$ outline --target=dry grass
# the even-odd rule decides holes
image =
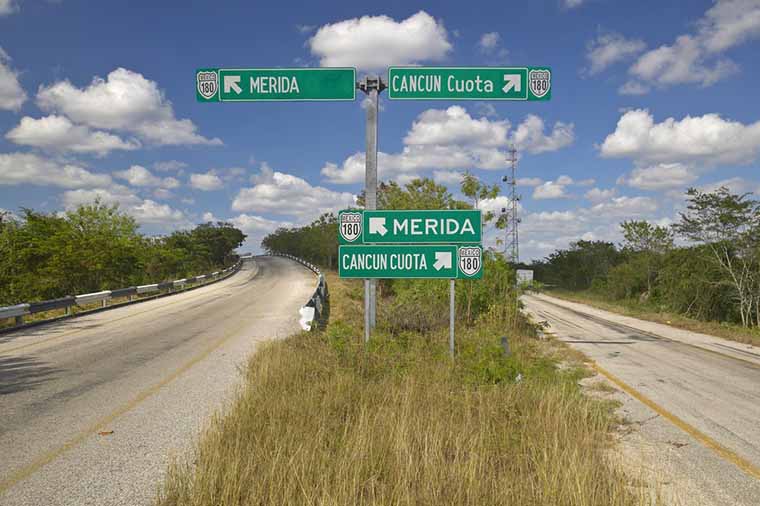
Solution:
[[[583,396],[577,384],[582,372],[574,367],[557,369],[552,345],[528,338],[528,327],[509,339],[514,355],[503,357],[498,339],[503,320],[496,311],[459,333],[459,356],[454,363],[447,356],[446,331],[427,335],[405,334],[391,339],[379,331],[368,349],[361,344],[355,285],[332,280],[332,321],[323,333],[306,333],[264,346],[251,358],[240,394],[227,412],[216,417],[203,435],[193,455],[172,465],[157,504],[166,505],[595,505],[603,506],[645,504],[651,499],[631,484],[604,458],[610,444],[611,406]]]
[[[586,304],[601,309],[645,320],[668,325],[685,330],[716,336],[729,340],[756,346],[760,346],[760,329],[754,328],[744,328],[738,325],[722,322],[697,320],[675,313],[654,310],[643,306],[634,301],[620,301],[610,302],[609,298],[585,291],[581,292],[575,292],[563,290],[547,290],[546,294],[571,301]]]

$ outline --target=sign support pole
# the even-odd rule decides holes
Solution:
[[[449,349],[452,360],[455,354],[454,342],[455,320],[455,280],[451,278],[450,283],[450,322],[449,345]]]
[[[368,97],[366,104],[366,142],[365,165],[365,210],[377,210],[377,139],[378,117],[378,95],[386,86],[380,77],[366,77],[357,83],[357,88],[364,92]],[[376,324],[376,279],[365,279],[365,340],[369,340],[369,334]]]

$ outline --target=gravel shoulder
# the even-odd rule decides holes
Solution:
[[[540,294],[522,297],[526,312],[536,321],[548,321],[550,331],[555,337],[582,352],[608,376],[601,374],[589,381],[603,383],[602,394],[622,403],[619,412],[624,421],[619,434],[619,456],[627,468],[673,504],[704,505],[755,505],[760,494],[760,423],[760,348],[619,315]],[[680,427],[674,420],[684,422]]]

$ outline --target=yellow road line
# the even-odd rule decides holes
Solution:
[[[760,479],[760,468],[754,465],[750,462],[724,446],[712,438],[701,431],[665,409],[611,373],[600,366],[595,361],[590,360],[592,368],[604,376],[623,390],[630,395],[669,421],[674,425],[691,436],[706,447],[712,450],[720,457],[732,463],[747,474],[757,479]]]
[[[648,331],[623,323],[617,322],[610,320],[606,320],[613,324],[627,327],[642,334],[651,336],[673,343],[679,344],[685,346],[704,352],[716,355],[722,358],[737,361],[755,368],[760,368],[760,363],[751,359],[747,359],[692,343],[671,338],[652,332]],[[568,311],[577,311],[571,308],[539,298],[543,302]],[[611,312],[592,306],[588,306],[594,309],[606,313],[627,318],[637,319],[637,318]],[[671,327],[674,329],[700,334],[697,332],[677,327]],[[563,299],[557,299],[561,301],[573,303],[579,305],[583,304]],[[588,315],[600,319],[605,320],[605,318],[586,313]],[[641,320],[652,323],[662,325],[661,323],[649,320]],[[741,350],[733,350],[736,352],[741,352]],[[729,346],[728,349],[734,349]]]
[[[73,330],[57,335],[30,343],[5,350],[0,350],[0,353],[9,353],[27,348],[44,344],[54,340],[70,336],[87,329],[73,329]],[[106,321],[105,324],[111,324],[158,310],[164,308],[170,307],[187,301],[183,300],[179,300],[169,303],[118,318]],[[204,293],[206,294],[210,294],[227,287],[225,286],[217,286]],[[235,275],[233,275],[220,281],[225,281],[232,278]],[[186,291],[181,293],[190,293]],[[161,299],[152,299],[156,301]]]
[[[586,355],[587,360],[595,371],[604,376],[624,391],[654,411],[677,427],[691,436],[704,446],[712,450],[720,457],[733,464],[751,477],[760,479],[760,468],[748,461],[679,417],[671,413],[625,382],[602,367],[592,359]],[[550,335],[556,339],[559,337],[554,332],[545,328],[544,333]]]
[[[155,394],[162,388],[173,381],[196,364],[203,360],[246,326],[248,322],[238,326],[213,343],[202,352],[157,383],[144,390],[132,399],[111,413],[97,421],[92,425],[77,434],[62,445],[43,454],[32,462],[14,473],[7,479],[0,483],[0,495],[19,482],[27,478],[44,466],[48,464],[64,453],[80,444],[87,438],[113,422],[117,418],[132,410],[141,403]]]

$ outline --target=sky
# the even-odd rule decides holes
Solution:
[[[133,215],[147,234],[163,234],[212,219],[233,222],[249,236],[243,250],[258,251],[261,238],[278,227],[307,224],[321,214],[351,206],[364,185],[365,112],[360,91],[355,102],[200,103],[196,101],[195,72],[198,68],[355,66],[358,75],[385,74],[390,65],[465,66],[546,66],[552,69],[552,100],[524,102],[391,101],[381,93],[378,138],[380,179],[405,183],[416,177],[432,177],[462,199],[458,180],[466,169],[488,184],[500,183],[508,168],[506,149],[513,145],[518,151],[521,260],[538,259],[579,239],[620,241],[620,221],[641,218],[666,226],[679,218],[689,186],[709,190],[722,186],[760,196],[760,59],[760,0],[674,1],[573,0],[454,2],[253,2],[29,0],[0,0],[0,209],[18,214],[21,208],[57,213],[100,198]],[[509,201],[504,195],[482,203],[482,209],[498,211]],[[495,245],[495,231],[489,232],[486,244]]]

